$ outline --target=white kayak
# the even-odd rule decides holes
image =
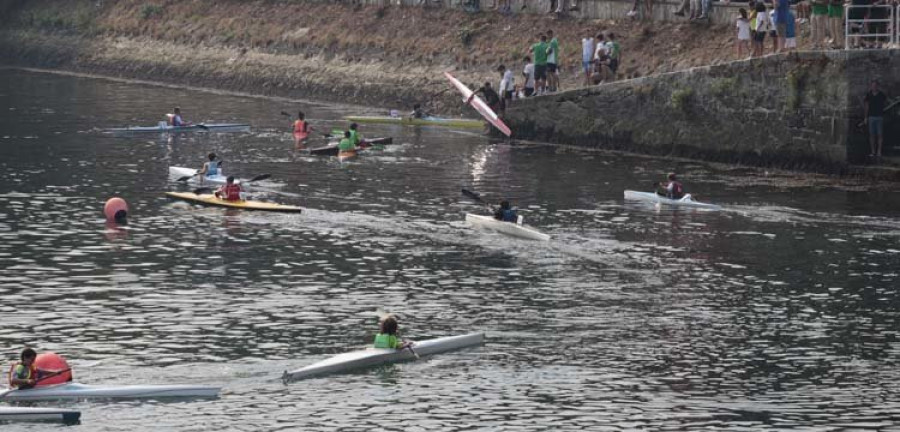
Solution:
[[[117,398],[130,399],[153,398],[175,398],[179,397],[210,398],[217,397],[221,387],[193,385],[135,385],[113,386],[97,386],[74,383],[44,386],[23,390],[15,389],[0,393],[0,401],[45,400],[94,398]]]
[[[415,359],[416,355],[421,356],[430,355],[480,345],[484,342],[484,333],[473,333],[464,335],[431,339],[414,343],[411,349],[380,349],[372,348],[344,353],[290,372],[285,371],[282,378],[285,383],[323,375],[342,372],[389,363]]]
[[[693,200],[691,194],[686,194],[680,199],[670,199],[652,192],[644,192],[628,190],[624,190],[624,199],[637,200],[675,206],[690,207],[707,209],[712,210],[717,210],[722,208],[720,206],[713,204],[705,203]]]
[[[141,126],[121,128],[115,128],[107,129],[106,132],[111,133],[167,133],[190,132],[199,132],[197,131],[224,133],[225,132],[249,132],[250,128],[249,124],[228,123],[216,124],[199,124],[188,126],[171,126],[161,121],[159,125],[153,126]]]
[[[188,176],[192,176],[188,182],[193,183],[213,184],[224,185],[227,181],[227,176],[223,175],[221,169],[219,169],[219,174],[212,176],[202,176],[196,176],[197,169],[192,168],[169,166],[169,176],[176,179]],[[240,180],[236,179],[235,183],[240,183]]]
[[[0,406],[0,422],[11,422],[20,421],[31,422],[35,421],[52,422],[61,422],[69,424],[78,423],[82,412],[76,410],[52,408],[14,407]]]
[[[522,224],[500,221],[491,216],[485,216],[468,213],[466,215],[466,221],[477,227],[495,231],[512,236],[527,239],[542,241],[548,241],[551,237],[548,235],[540,232],[532,227]]]

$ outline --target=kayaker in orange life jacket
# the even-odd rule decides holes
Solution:
[[[298,112],[297,120],[294,121],[293,126],[293,133],[296,137],[300,136],[305,137],[309,132],[313,130],[305,120],[305,114],[301,111]]]
[[[214,194],[218,198],[228,201],[241,201],[242,199],[241,194],[242,190],[239,184],[235,184],[234,181],[235,180],[233,176],[229,176],[226,181],[226,184],[219,188]]]
[[[495,210],[494,214],[494,218],[501,221],[508,222],[516,223],[518,219],[517,211],[511,207],[508,201],[505,200],[500,202],[500,207]]]
[[[29,348],[25,348],[21,354],[21,362],[14,365],[10,372],[9,381],[10,386],[25,389],[33,387],[43,377],[47,375],[57,374],[57,371],[48,371],[39,369],[34,365],[37,355],[33,349]]]
[[[685,196],[682,184],[678,181],[675,173],[668,173],[668,182],[663,184],[657,183],[657,194],[672,199],[680,199]]]

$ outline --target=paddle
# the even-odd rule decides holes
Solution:
[[[199,195],[204,192],[212,192],[212,188],[208,187],[202,187],[200,188],[195,189],[192,191],[195,195]]]
[[[35,385],[40,382],[47,379],[54,377],[67,372],[71,371],[71,368],[67,368],[65,369],[53,372],[45,376],[40,378],[35,381]],[[0,392],[0,399],[4,398],[7,394],[19,388],[11,388],[4,391]]]
[[[409,350],[415,357],[416,359],[420,359],[420,357],[418,353],[413,349],[412,344],[413,343],[409,343],[405,348]]]
[[[248,180],[247,183],[250,183],[267,179],[271,177],[271,174],[261,174]]]
[[[464,188],[461,189],[462,194],[485,206],[487,210],[491,213],[495,211],[493,207],[487,203],[481,198],[479,194]]]

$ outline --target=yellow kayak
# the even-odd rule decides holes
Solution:
[[[484,127],[484,122],[480,120],[457,118],[450,118],[428,117],[421,118],[399,117],[390,117],[386,116],[382,117],[374,116],[347,116],[345,119],[352,122],[361,123],[376,123],[395,124],[419,126],[441,126],[461,128],[473,128],[480,129]]]
[[[238,201],[229,201],[218,198],[211,194],[195,194],[191,192],[166,192],[166,197],[177,199],[199,204],[222,207],[250,210],[299,213],[303,210],[300,207],[259,201],[246,200]]]

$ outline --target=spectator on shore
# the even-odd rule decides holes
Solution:
[[[810,21],[811,6],[809,0],[802,0],[796,4],[797,16],[797,23],[802,24]]]
[[[643,1],[642,15],[642,19],[647,20],[653,20],[652,9],[652,0],[634,0],[632,6],[631,10],[626,14],[629,17],[634,17],[638,14],[638,9]],[[678,14],[676,11],[676,15]]]
[[[523,97],[529,97],[535,94],[535,66],[529,56],[523,58],[525,65],[523,71],[524,82],[523,87]]]
[[[774,17],[775,42],[774,44],[776,53],[784,49],[788,23],[788,14],[791,12],[789,0],[774,0],[775,4],[773,17]]]
[[[711,7],[711,0],[699,0],[700,5],[700,13],[693,17],[691,21],[707,20],[709,19],[709,15]]]
[[[679,16],[685,16],[686,14],[690,15],[692,13],[690,5],[690,0],[681,0],[681,3],[674,13],[674,15]]]
[[[610,72],[610,80],[614,82],[617,78],[617,70],[620,64],[621,58],[621,47],[617,41],[615,36],[611,31],[608,35],[609,40],[606,45],[607,57],[608,59],[605,65],[606,65]]]
[[[593,58],[595,46],[593,37],[588,36],[582,39],[582,65],[584,76],[584,86],[591,86],[591,78],[593,67]]]
[[[811,44],[813,48],[823,48],[825,45],[828,11],[828,0],[812,0],[812,15]]]
[[[759,57],[763,55],[764,51],[764,43],[766,34],[770,28],[769,23],[770,22],[766,7],[764,3],[760,1],[755,6],[757,14],[756,17],[756,31],[754,41],[754,57]]]
[[[599,84],[606,80],[607,76],[608,75],[604,66],[608,59],[608,46],[603,33],[598,33],[597,38],[596,46],[593,59],[596,68],[596,72],[592,79],[593,84]]]
[[[843,49],[844,43],[843,14],[844,10],[843,0],[830,0],[827,7],[828,15],[828,25],[831,36],[831,48]]]
[[[548,30],[547,35],[550,39],[547,50],[547,78],[548,82],[547,86],[549,92],[554,92],[558,91],[559,83],[558,67],[559,59],[559,45],[558,40],[554,35],[552,30]]]
[[[753,52],[755,52],[756,28],[757,17],[756,4],[756,0],[750,0],[748,3],[749,13],[749,17],[751,32],[751,57],[753,56]]]
[[[501,114],[505,113],[505,110],[513,98],[515,87],[514,76],[511,70],[505,67],[505,65],[500,65],[497,70],[501,74],[501,79],[499,87],[501,102],[500,106]]]
[[[748,56],[751,52],[751,48],[750,44],[751,36],[750,23],[746,9],[740,7],[739,11],[739,15],[736,21],[737,33],[737,37],[735,43],[735,48],[738,58],[744,58],[744,50],[746,49]]]
[[[788,16],[786,24],[786,28],[784,45],[783,47],[784,51],[789,51],[797,49],[796,32],[796,22],[794,14],[788,9]]]
[[[769,19],[769,36],[772,41],[773,50],[772,53],[779,53],[779,37],[776,29],[777,23],[775,16],[775,8],[768,11]]]
[[[868,125],[870,148],[870,157],[881,157],[883,144],[883,130],[884,110],[887,99],[886,94],[879,89],[879,80],[873,79],[870,83],[870,87],[864,99],[864,105],[865,113],[864,122]]]
[[[534,69],[535,87],[536,95],[540,95],[544,93],[547,79],[547,51],[548,49],[547,38],[545,34],[540,34],[538,42],[532,45],[532,53],[534,60]]]

